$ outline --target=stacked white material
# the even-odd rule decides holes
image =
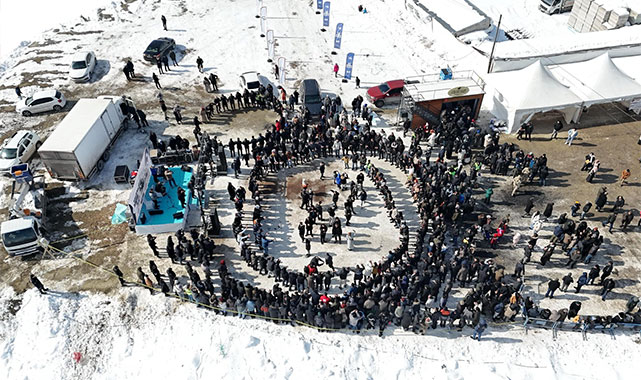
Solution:
[[[576,0],[571,11],[568,22],[568,25],[575,30],[579,32],[583,29],[583,27],[587,13],[593,0]]]
[[[609,30],[623,27],[630,19],[630,24],[641,23],[641,17],[638,12],[631,12],[628,7],[629,0],[577,0],[573,7],[567,24],[576,31],[581,32],[587,32]]]
[[[620,27],[625,26],[626,23],[629,17],[629,11],[625,8],[618,8],[611,11],[610,16],[608,20],[608,25],[612,25],[616,28]]]

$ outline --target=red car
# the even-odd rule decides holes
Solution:
[[[369,102],[379,108],[391,104],[396,104],[400,102],[403,87],[405,83],[404,80],[391,80],[393,81],[388,81],[377,86],[369,88],[367,91],[367,98]]]

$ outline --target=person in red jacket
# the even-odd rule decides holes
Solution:
[[[337,76],[337,74],[339,70],[339,67],[337,63],[336,62],[333,68],[333,71],[335,75],[336,78]]]

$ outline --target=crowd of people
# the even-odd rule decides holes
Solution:
[[[205,275],[204,280],[188,265],[190,281],[187,285],[158,286],[191,300],[214,307],[219,313],[270,318],[276,322],[297,322],[325,330],[348,328],[358,332],[364,329],[377,329],[380,335],[391,323],[417,334],[438,326],[453,328],[474,327],[474,339],[479,339],[488,321],[513,321],[521,313],[529,317],[560,320],[577,318],[581,305],[578,300],[559,312],[541,308],[521,293],[525,267],[531,260],[543,219],[551,217],[553,204],[548,204],[544,212],[533,215],[533,233],[526,246],[524,256],[511,271],[478,253],[479,245],[496,248],[509,228],[509,216],[495,220],[487,207],[479,207],[474,193],[484,193],[489,206],[491,193],[481,187],[478,178],[482,167],[493,173],[519,179],[519,186],[532,182],[537,175],[544,187],[547,174],[547,157],[524,153],[512,144],[499,144],[499,133],[492,128],[481,128],[471,119],[469,107],[443,112],[440,125],[426,126],[412,130],[411,143],[407,147],[401,137],[372,129],[370,111],[355,99],[350,113],[335,99],[325,98],[320,120],[314,124],[306,115],[292,114],[288,108],[273,106],[279,117],[263,135],[221,143],[216,137],[202,139],[202,153],[212,162],[223,152],[235,160],[255,161],[248,175],[248,187],[228,185],[229,197],[236,209],[232,229],[238,243],[240,255],[249,268],[276,280],[272,289],[261,289],[233,278],[222,259],[218,264],[220,291],[215,291],[211,274],[213,248],[205,251],[198,235],[178,253],[168,245],[167,252],[180,261],[187,255],[197,259]],[[354,179],[337,170],[331,178],[337,186],[330,205],[315,202],[313,189],[304,184],[301,194],[301,206],[308,214],[297,230],[310,259],[303,268],[287,268],[269,248],[273,241],[264,223],[264,209],[261,182],[268,174],[297,165],[318,165],[322,179],[325,171],[324,159],[343,159],[346,167],[360,172]],[[335,267],[330,252],[323,257],[310,255],[310,243],[317,225],[321,245],[332,240],[340,245],[355,202],[365,192],[363,182],[366,177],[376,185],[391,221],[399,231],[399,245],[378,260],[353,267]],[[545,267],[558,245],[569,258],[566,266],[572,269],[578,262],[590,263],[603,241],[596,228],[590,229],[584,221],[576,224],[564,213],[558,221],[552,241],[545,248],[539,263]],[[410,242],[410,231],[402,211],[397,207],[386,177],[375,164],[377,159],[389,162],[407,175],[407,186],[417,210],[418,224],[414,239]],[[578,278],[576,290],[600,277],[604,301],[616,283],[611,278],[613,263],[601,269],[597,267]],[[547,296],[552,297],[558,287],[564,292],[573,281],[571,272],[560,281],[552,278]],[[454,285],[463,290],[464,295],[453,308],[448,301]],[[247,203],[251,210],[251,226],[244,224]],[[634,314],[628,313],[625,321],[634,320]],[[147,279],[139,273],[140,281],[145,284]],[[343,213],[338,212],[342,197]]]

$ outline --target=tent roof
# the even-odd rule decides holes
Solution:
[[[587,61],[579,63],[563,65],[552,68],[551,71],[564,82],[569,84],[572,90],[582,98],[585,102],[594,103],[619,99],[625,99],[641,97],[641,85],[632,78],[621,71],[613,62],[608,53],[606,53]]]
[[[555,78],[546,67],[545,68],[539,60],[527,67],[520,70],[515,71],[490,74],[491,80],[494,86],[503,96],[507,102],[507,107],[514,110],[551,110],[581,104],[582,100],[569,89]]]

